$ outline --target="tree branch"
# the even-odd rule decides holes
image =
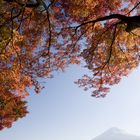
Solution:
[[[126,15],[128,15],[135,9],[140,5],[140,2],[138,2]]]
[[[9,3],[10,2],[14,2],[21,6],[24,6],[30,8],[37,8],[40,4],[40,2],[38,1],[35,3],[22,3],[17,0],[3,0]]]
[[[73,27],[74,29],[75,27],[75,31],[76,30],[82,26],[89,24],[93,23],[92,24],[97,22],[113,19],[117,19],[121,21],[119,22],[120,24],[124,23],[122,24],[126,23],[127,24],[126,31],[129,32],[130,32],[135,29],[140,27],[140,15],[138,16],[131,16],[131,17],[119,14],[112,14],[112,15],[101,17],[98,18],[94,20],[89,20],[91,21],[84,22],[77,26]]]

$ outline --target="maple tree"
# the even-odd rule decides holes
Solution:
[[[107,0],[109,1],[101,0],[0,0],[0,91],[3,93],[11,93],[7,95],[22,97],[23,98],[29,95],[28,88],[33,86],[36,93],[39,93],[42,87],[39,83],[39,79],[44,77],[51,78],[54,71],[59,70],[63,71],[69,64],[79,64],[84,60],[86,63],[85,67],[89,69],[92,74],[88,75],[86,74],[80,79],[75,82],[85,89],[93,88],[92,96],[97,97],[105,97],[112,85],[119,83],[122,77],[128,75],[133,69],[137,67],[139,63],[140,47],[139,48],[140,42],[140,4],[139,0]]]
[[[13,94],[7,91],[3,92],[1,90],[0,97],[0,130],[3,130],[4,128],[8,128],[12,126],[12,123],[19,119],[20,118],[24,117],[28,112],[26,109],[26,101],[23,101],[21,97]]]

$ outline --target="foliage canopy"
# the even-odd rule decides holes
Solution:
[[[127,76],[132,70],[138,66],[140,57],[140,4],[139,0],[0,0],[0,87],[1,95],[4,95],[24,97],[29,94],[27,90],[28,87],[34,87],[36,93],[39,93],[41,88],[38,79],[45,77],[50,78],[52,77],[53,71],[60,70],[64,70],[69,64],[79,64],[84,60],[86,63],[85,67],[89,69],[92,73],[92,77],[86,74],[76,82],[80,87],[84,87],[85,90],[93,88],[92,96],[97,97],[105,97],[112,85],[118,84],[123,76]]]

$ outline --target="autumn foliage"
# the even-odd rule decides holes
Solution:
[[[13,122],[14,122],[20,118],[24,117],[28,112],[27,113],[26,106],[26,101],[23,101],[22,98],[7,91],[8,92],[1,92],[0,95],[0,130],[2,130],[2,129],[11,127]]]
[[[97,97],[105,97],[109,91],[111,85],[118,84],[123,76],[127,76],[133,69],[137,67],[139,63],[140,47],[140,4],[139,0],[69,0],[0,0],[0,90],[1,92],[0,97],[4,100],[9,97],[17,98],[21,99],[29,95],[28,88],[33,87],[36,93],[39,93],[42,87],[39,83],[40,78],[50,78],[53,76],[53,72],[58,70],[62,71],[71,64],[80,64],[80,62],[86,62],[85,67],[91,71],[90,75],[85,74],[83,77],[76,82],[80,87],[84,87],[85,90],[89,89],[93,89],[92,96]],[[18,108],[18,106],[13,99],[13,103],[11,103],[11,108]],[[20,115],[23,117],[26,113],[23,102],[23,104],[21,111],[24,115]],[[8,114],[13,114],[13,112],[9,112],[3,108],[2,112],[7,112]],[[7,125],[2,124],[0,127],[10,126],[11,122]],[[0,113],[0,117],[4,117],[2,113]],[[12,120],[16,120],[14,116]]]

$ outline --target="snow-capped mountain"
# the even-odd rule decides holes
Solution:
[[[140,136],[136,136],[131,134],[129,134],[124,131],[117,128],[112,128],[106,131],[102,134],[98,136],[91,140],[140,140]]]

